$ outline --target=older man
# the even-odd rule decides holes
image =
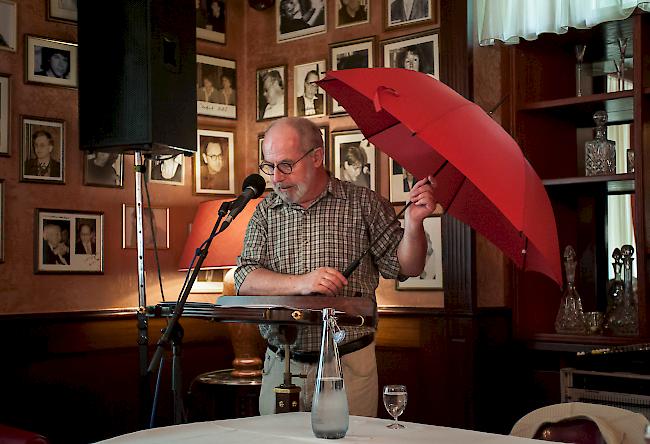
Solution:
[[[266,101],[266,105],[262,114],[262,118],[265,119],[283,116],[285,114],[284,97],[284,84],[281,76],[278,70],[273,69],[269,71],[264,75],[263,84],[263,95]]]
[[[235,283],[239,294],[294,295],[322,294],[327,296],[350,297],[360,296],[374,301],[380,275],[390,279],[418,276],[423,269],[427,249],[423,221],[436,208],[432,190],[426,179],[419,182],[409,194],[414,204],[407,211],[405,229],[394,219],[395,213],[389,202],[372,191],[331,177],[323,166],[324,147],[319,128],[306,118],[285,118],[274,123],[266,132],[263,145],[264,160],[259,169],[271,176],[274,190],[258,206],[249,224],[235,276]],[[378,389],[373,326],[346,327],[346,338],[339,344],[350,414],[372,416],[377,414]],[[299,328],[297,338],[292,347],[291,369],[295,374],[304,373],[307,377],[296,382],[302,387],[301,402],[305,410],[310,410],[320,343],[320,327]],[[275,326],[264,325],[259,328],[268,342],[260,401],[260,413],[274,413],[274,387],[282,383],[283,359]],[[379,240],[348,279],[340,273],[375,240]]]
[[[221,142],[217,141],[210,141],[206,144],[201,157],[203,163],[200,168],[201,178],[200,184],[202,189],[224,190],[228,190],[229,184],[228,169],[223,167],[228,163],[227,150],[224,150]]]
[[[32,134],[32,146],[35,157],[26,161],[24,165],[24,174],[28,176],[61,177],[61,164],[53,158],[52,154],[54,149],[54,141],[50,131],[38,130]]]

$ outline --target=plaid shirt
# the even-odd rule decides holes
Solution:
[[[298,204],[286,204],[275,192],[271,192],[257,207],[247,228],[242,254],[238,259],[238,267],[235,272],[235,285],[238,292],[247,275],[255,269],[264,268],[278,273],[297,275],[308,273],[320,267],[332,267],[343,272],[350,262],[360,257],[362,253],[393,219],[395,212],[389,202],[369,189],[331,178],[325,191],[309,208],[305,209]],[[379,282],[378,271],[387,279],[398,278],[400,268],[396,254],[397,247],[403,236],[403,230],[396,220],[361,262],[337,297],[353,297],[357,292],[376,303],[375,292]],[[320,347],[322,326],[303,326],[298,329],[298,336],[291,349],[303,351],[318,351]],[[342,343],[350,342],[375,331],[373,327],[343,327],[347,334]],[[262,323],[259,330],[271,345],[280,346],[277,336],[277,326]]]

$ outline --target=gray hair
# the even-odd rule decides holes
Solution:
[[[267,134],[271,129],[277,125],[287,125],[295,130],[298,134],[300,142],[300,148],[304,154],[311,149],[324,146],[320,129],[311,120],[301,117],[287,117],[278,120],[271,124],[266,131]]]

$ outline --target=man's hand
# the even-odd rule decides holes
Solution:
[[[406,210],[406,217],[413,223],[421,224],[424,219],[429,216],[435,211],[437,204],[434,193],[436,182],[432,175],[417,182],[413,187],[409,193],[409,200],[414,203]]]
[[[336,269],[328,267],[321,267],[309,273],[300,276],[298,282],[298,289],[300,294],[307,295],[315,293],[331,296],[335,296],[348,282],[346,278]]]

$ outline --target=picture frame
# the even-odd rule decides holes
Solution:
[[[418,24],[422,24],[428,21],[432,21],[432,0],[414,0],[409,14],[405,11],[404,0],[385,0],[384,10],[385,12],[385,19],[384,24],[386,30],[401,27]]]
[[[26,35],[25,54],[26,55],[25,80],[28,83],[35,83],[74,88],[78,88],[78,79],[77,72],[78,62],[77,49],[78,45],[75,43],[28,35]]]
[[[21,123],[22,133],[20,159],[20,181],[25,182],[54,183],[65,184],[65,126],[64,121],[56,119],[49,119],[25,116],[21,116]]]
[[[355,68],[369,68],[374,66],[374,37],[369,37],[354,40],[330,44],[330,66],[332,71]],[[335,100],[330,97],[330,115],[347,114],[344,108]]]
[[[336,15],[335,28],[342,28],[369,23],[369,18],[371,14],[370,8],[371,2],[370,0],[359,0],[359,1],[345,4],[340,0],[336,0]],[[353,11],[351,10],[355,5],[357,9]]]
[[[185,157],[183,153],[175,155],[165,155],[158,158],[152,158],[147,161],[147,175],[149,182],[177,186],[183,186],[185,183],[184,179],[185,173]]]
[[[17,27],[17,5],[15,0],[0,0],[0,50],[4,50],[14,52],[16,52],[18,40]]]
[[[10,133],[11,110],[10,99],[10,77],[0,73],[0,156],[7,156],[11,153],[9,151]]]
[[[69,23],[77,23],[78,19],[78,13],[77,4],[78,0],[45,0],[47,4],[47,20]]]
[[[408,198],[410,190],[418,180],[414,176],[407,171],[398,163],[389,157],[389,201],[392,203],[404,203],[409,200]]]
[[[443,267],[441,225],[441,216],[432,216],[424,219],[423,223],[427,242],[427,256],[424,269],[421,276],[411,277],[402,282],[396,281],[396,290],[439,290],[443,289]],[[401,227],[405,226],[403,217],[400,221]]]
[[[112,188],[123,188],[124,164],[124,155],[120,153],[96,152],[84,152],[83,179],[83,184],[87,186],[105,187]]]
[[[5,222],[4,224],[5,216],[5,207],[4,203],[5,199],[5,186],[4,179],[0,179],[0,263],[4,263],[5,259],[4,249],[5,243]]]
[[[35,259],[34,270],[36,274],[51,273],[90,274],[104,274],[104,261],[103,254],[104,248],[103,235],[104,229],[103,212],[50,209],[44,209],[36,208],[35,213]]]
[[[208,130],[197,130],[197,152],[194,158],[194,190],[196,194],[234,194],[235,190],[234,183],[234,133],[230,131]]]
[[[327,68],[325,59],[313,62],[294,66],[294,87],[293,102],[294,116],[313,118],[325,116],[327,111],[326,100],[327,96],[324,90],[318,86],[315,82],[323,78],[326,72]]]
[[[382,50],[384,67],[411,69],[417,71],[430,75],[439,80],[440,67],[439,64],[439,40],[437,31],[425,32],[401,37],[380,42]]]
[[[170,248],[169,235],[170,231],[169,218],[169,208],[157,207],[143,207],[143,240],[145,249],[154,249],[154,234],[152,233],[151,216],[153,215],[155,238],[155,243],[158,250]],[[122,249],[133,249],[137,248],[136,205],[122,204]]]
[[[232,60],[201,55],[197,55],[197,114],[230,119],[237,119],[237,74],[236,61]]]
[[[311,3],[286,0],[277,0],[275,4],[276,28],[276,42],[280,43],[313,36],[320,34],[325,33],[327,29],[327,18],[328,0],[316,1],[313,7]]]
[[[265,68],[261,68],[256,71],[257,86],[256,95],[257,110],[256,114],[258,122],[287,116],[287,65],[279,65]]]
[[[204,40],[221,44],[226,44],[227,14],[226,5],[224,0],[196,0],[196,35],[198,39]]]
[[[326,126],[319,127],[323,141],[323,146],[324,154],[323,163],[326,169],[330,170],[330,162],[331,156],[329,148],[329,143],[328,134],[329,128]],[[258,134],[258,165],[260,165],[264,159],[262,150],[264,138],[264,133]],[[271,178],[272,177],[266,174],[258,167],[258,174],[265,178],[266,186],[267,190],[273,188]]]
[[[376,190],[376,150],[373,144],[368,141],[359,130],[350,130],[346,131],[337,131],[331,133],[332,140],[331,144],[334,156],[334,161],[332,169],[336,178],[369,188],[374,191]]]

